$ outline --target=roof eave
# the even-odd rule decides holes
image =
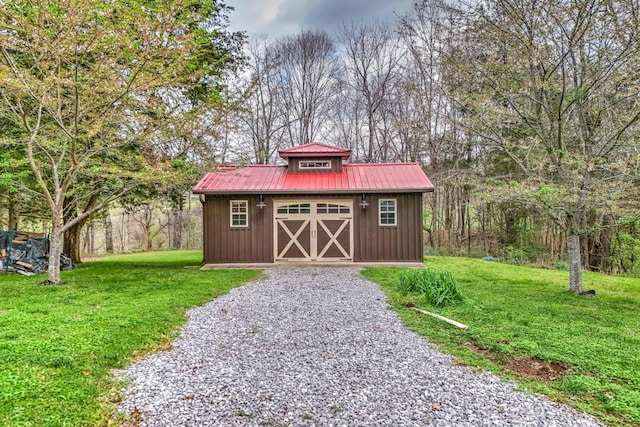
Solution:
[[[295,158],[341,158],[342,160],[346,160],[350,157],[351,153],[331,153],[311,152],[306,153],[302,153],[280,154],[280,157],[284,159]]]

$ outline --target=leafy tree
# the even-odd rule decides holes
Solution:
[[[582,293],[580,240],[589,230],[587,215],[593,209],[606,213],[621,208],[623,200],[634,196],[631,163],[638,146],[640,45],[637,31],[639,15],[636,1],[598,0],[525,0],[517,2],[498,0],[480,2],[464,9],[458,2],[457,17],[460,23],[455,45],[448,53],[448,66],[445,71],[450,87],[454,89],[464,125],[485,148],[507,154],[519,172],[494,189],[494,197],[540,208],[567,234],[570,275],[570,291]]]
[[[220,0],[130,1],[54,0],[46,2],[16,1],[0,3],[0,95],[5,106],[5,117],[22,127],[23,135],[19,142],[23,148],[42,197],[46,200],[51,222],[49,272],[48,282],[61,284],[59,263],[63,234],[111,202],[142,185],[159,185],[171,181],[172,165],[155,150],[157,130],[169,124],[155,119],[158,105],[173,110],[175,119],[187,116],[195,108],[216,97],[218,76],[237,59],[241,36],[225,32],[227,7]]]

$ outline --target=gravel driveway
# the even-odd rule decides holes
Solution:
[[[457,365],[425,339],[407,330],[389,306],[378,286],[362,278],[355,268],[269,269],[264,279],[233,290],[228,294],[189,312],[189,321],[170,351],[150,355],[126,370],[130,384],[121,411],[142,414],[142,426],[534,426],[601,426],[595,418],[543,398],[515,391],[513,386],[486,372],[479,373]]]

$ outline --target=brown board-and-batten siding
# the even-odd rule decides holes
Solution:
[[[203,235],[205,240],[204,245],[204,260],[205,264],[214,263],[269,263],[274,261],[273,248],[273,215],[272,204],[268,203],[263,209],[257,207],[259,200],[258,195],[216,196],[207,195],[203,208]],[[230,227],[230,206],[231,200],[248,200],[248,227]]]
[[[354,262],[389,262],[398,261],[402,262],[413,261],[422,262],[423,252],[422,207],[422,193],[393,193],[391,194],[367,194],[366,199],[369,204],[365,209],[358,208],[354,210],[354,244],[355,248],[354,257]],[[378,204],[380,199],[397,199],[396,226],[379,226],[379,219]]]
[[[274,200],[306,200],[343,199],[352,201],[353,211],[353,262],[403,262],[422,261],[423,246],[422,217],[422,193],[390,193],[388,194],[366,194],[366,201],[370,204],[365,208],[360,207],[361,195],[264,195],[265,207],[261,209],[257,207],[259,200],[257,195],[232,196],[226,195],[206,195],[204,207],[204,260],[206,264],[227,263],[271,263],[275,261],[274,248]],[[230,204],[231,200],[248,200],[248,227],[230,227]],[[395,199],[397,203],[397,226],[379,226],[379,199]],[[328,253],[327,256],[340,255]]]

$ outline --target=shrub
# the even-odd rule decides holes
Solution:
[[[428,303],[434,306],[438,307],[453,303],[456,303],[462,300],[462,293],[457,289],[457,284],[451,273],[447,271],[436,272],[427,268],[423,270],[414,270],[403,274],[400,279],[399,285],[399,289],[403,294],[412,293],[417,294]]]
[[[527,250],[523,248],[513,245],[509,245],[504,248],[504,259],[509,263],[517,265],[525,265],[529,260],[529,254]]]
[[[563,261],[558,261],[554,263],[554,268],[557,270],[568,271],[568,263]]]

